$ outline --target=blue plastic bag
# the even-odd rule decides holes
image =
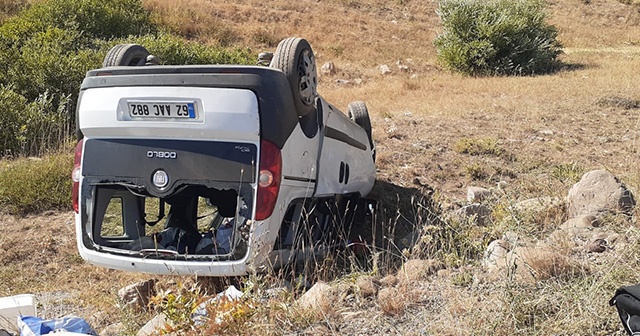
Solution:
[[[64,331],[97,336],[96,332],[94,331],[84,319],[73,316],[69,316],[61,318],[48,320],[32,316],[20,316],[18,320],[18,328],[19,326],[21,336],[42,336],[57,331]]]

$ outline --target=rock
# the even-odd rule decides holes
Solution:
[[[297,301],[298,306],[306,310],[310,310],[320,312],[326,312],[334,303],[334,296],[332,292],[332,288],[324,282],[320,281],[315,284],[305,293],[300,297]]]
[[[336,84],[345,86],[350,85],[352,85],[352,82],[348,80],[342,79],[336,79],[335,82]]]
[[[541,244],[535,247],[523,246],[519,246],[506,253],[503,258],[498,259],[495,267],[490,267],[487,276],[490,281],[501,281],[506,278],[513,279],[519,283],[535,284],[538,281],[560,276],[580,274],[585,271],[586,266],[575,262],[557,248]]]
[[[359,78],[355,78],[357,79],[354,79],[354,83],[357,85],[361,85],[363,83],[363,79]]]
[[[488,245],[484,255],[483,262],[484,266],[491,268],[500,266],[504,266],[504,259],[508,252],[508,247],[509,243],[504,240],[500,239],[493,241]]]
[[[592,215],[584,215],[586,216],[581,216],[569,219],[563,223],[560,227],[560,229],[567,230],[575,228],[590,229],[595,227],[599,227],[600,225],[598,218]]]
[[[598,216],[607,213],[619,213],[630,214],[636,203],[633,194],[613,175],[605,170],[594,170],[583,175],[580,181],[572,186],[567,195],[567,212],[569,219],[583,215],[591,215]]]
[[[498,193],[504,195],[507,187],[508,187],[508,182],[504,181],[500,181],[496,183],[496,186],[494,190]]]
[[[467,188],[467,199],[469,203],[479,203],[487,199],[491,196],[491,191],[487,189],[479,187],[474,187],[472,186]]]
[[[370,276],[361,277],[356,281],[356,285],[358,288],[360,294],[364,297],[368,297],[376,295],[380,286],[380,282],[379,282],[374,278]]]
[[[590,243],[585,246],[585,250],[590,253],[601,253],[607,250],[607,243],[605,239],[603,239],[599,238],[594,240]]]
[[[382,311],[388,314],[392,315],[401,314],[404,310],[404,299],[402,294],[397,288],[391,287],[380,289],[378,296],[378,303]]]
[[[388,65],[380,65],[379,69],[382,75],[386,75],[391,73],[392,72]]]
[[[158,335],[164,328],[166,324],[170,322],[166,316],[162,312],[153,318],[144,325],[136,334],[136,336],[145,336]]]
[[[506,244],[507,242],[508,249],[511,249],[521,243],[521,240],[518,234],[512,231],[506,231],[501,238]]]
[[[325,75],[333,75],[336,73],[336,69],[334,63],[332,62],[327,62],[321,66],[321,73]]]
[[[118,296],[124,307],[131,306],[138,309],[144,309],[148,304],[150,299],[155,293],[155,283],[158,281],[155,279],[151,279],[149,280],[133,284],[120,289],[118,292]]]
[[[105,327],[99,334],[99,336],[117,336],[125,334],[126,328],[126,326],[121,322],[117,322],[119,323],[112,324]]]
[[[409,67],[405,64],[404,63],[403,61],[399,60],[397,62],[396,60],[396,65],[399,70],[403,72],[407,72],[409,71]]]
[[[518,212],[525,213],[537,213],[542,212],[552,207],[558,206],[562,204],[562,202],[560,199],[551,197],[541,197],[524,200],[519,202],[514,205],[514,209]]]
[[[395,275],[391,274],[382,278],[380,281],[381,286],[386,287],[391,287],[395,286],[398,282],[398,278]]]
[[[491,210],[487,206],[480,204],[471,204],[461,208],[457,210],[453,213],[454,218],[461,222],[465,222],[471,220],[477,225],[484,226],[490,219],[491,214]]]
[[[439,261],[431,259],[427,260],[416,259],[412,259],[405,262],[401,270],[398,271],[398,276],[400,280],[405,281],[411,281],[420,280],[425,278],[430,275],[434,274],[445,266]]]

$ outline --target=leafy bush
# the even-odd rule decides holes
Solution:
[[[0,119],[0,155],[41,155],[49,149],[60,148],[60,142],[71,135],[74,111],[80,85],[87,71],[100,66],[105,55],[112,46],[119,43],[140,43],[168,64],[250,63],[249,51],[242,49],[229,49],[192,43],[174,35],[158,32],[150,20],[150,15],[142,6],[141,0],[44,0],[35,2],[15,16],[5,20],[0,26],[0,104],[2,111]]]
[[[0,162],[0,209],[11,214],[22,215],[55,209],[66,210],[70,208],[71,190],[72,185],[70,174],[73,164],[72,154],[64,154],[35,159],[22,159],[10,161],[6,160]]]
[[[65,30],[73,30],[80,31],[89,38],[108,39],[149,33],[152,28],[149,18],[149,12],[143,8],[140,0],[46,0],[41,2],[37,2],[27,9],[19,13],[17,17],[7,20],[0,29],[0,35],[3,40],[8,40],[20,44],[35,33],[45,31],[49,28],[59,28]]]
[[[439,60],[447,67],[455,71],[471,75],[523,75],[547,73],[556,69],[559,64],[557,57],[561,52],[561,45],[557,39],[557,31],[555,27],[545,23],[546,16],[544,2],[540,0],[440,0],[438,14],[442,18],[444,32],[435,39]]]
[[[109,48],[118,43],[136,43],[142,45],[152,54],[159,57],[161,64],[187,65],[204,64],[250,64],[255,61],[249,49],[227,49],[215,46],[208,46],[188,41],[175,35],[160,32],[161,33],[111,41],[107,44]]]
[[[64,99],[60,105],[56,105],[52,97],[46,92],[30,102],[23,96],[6,87],[0,87],[0,130],[0,156],[31,155],[41,155],[46,153],[48,148],[58,148],[67,140],[69,132],[69,116],[65,108],[68,98]]]

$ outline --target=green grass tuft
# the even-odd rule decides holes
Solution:
[[[73,164],[72,154],[61,154],[45,157],[41,159],[26,158],[0,161],[0,209],[7,213],[15,215],[24,215],[32,213],[38,213],[51,210],[69,210],[71,203],[71,191],[72,183],[70,175]]]

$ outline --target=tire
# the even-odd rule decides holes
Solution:
[[[317,93],[317,75],[315,58],[311,46],[305,39],[292,37],[283,40],[279,43],[270,66],[277,68],[284,72],[289,82],[293,96],[294,104],[299,116],[303,117],[309,114],[315,109],[314,104]]]
[[[367,135],[372,153],[372,156],[374,163],[376,159],[376,154],[372,136],[372,128],[368,110],[365,103],[361,101],[357,101],[349,103],[347,111],[348,117],[363,129]]]
[[[360,101],[357,101],[349,103],[348,108],[348,117],[363,129],[366,133],[368,137],[371,149],[374,150],[372,135],[372,128],[369,115],[368,110],[364,102]]]
[[[149,56],[149,52],[142,46],[137,44],[119,44],[110,49],[103,62],[103,67],[118,66],[141,66],[145,65],[147,57]]]

